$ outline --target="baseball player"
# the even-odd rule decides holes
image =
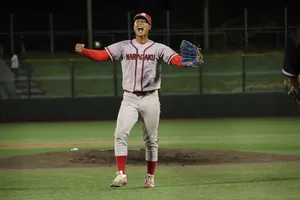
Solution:
[[[114,134],[114,148],[117,171],[116,176],[110,187],[119,187],[127,185],[126,164],[128,153],[128,137],[133,126],[139,120],[142,124],[143,130],[143,139],[145,143],[145,157],[147,170],[144,187],[149,188],[155,186],[154,181],[154,176],[158,159],[158,129],[160,117],[160,104],[158,92],[161,85],[161,74],[160,63],[163,61],[168,64],[172,64],[181,67],[190,67],[189,62],[186,62],[187,58],[180,55],[166,45],[152,41],[148,37],[148,33],[152,26],[152,19],[147,13],[140,13],[134,16],[134,23],[135,39],[121,41],[110,45],[101,50],[95,50],[84,48],[84,44],[76,44],[75,51],[88,58],[96,61],[121,60],[122,70],[122,85],[124,92],[123,97],[117,118],[116,126]],[[203,61],[202,53],[198,51],[195,63],[201,64]],[[182,46],[189,46],[189,43]]]
[[[300,25],[297,29],[288,36],[287,43],[284,56],[284,62],[282,71],[285,76],[285,83],[284,81],[285,88],[290,96],[294,97],[299,104],[300,104],[300,82],[299,78],[300,70]]]

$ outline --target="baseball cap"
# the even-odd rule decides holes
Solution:
[[[139,13],[135,15],[134,20],[135,21],[137,19],[146,19],[149,24],[152,25],[152,20],[150,16],[150,15],[147,14],[143,12],[144,13]]]

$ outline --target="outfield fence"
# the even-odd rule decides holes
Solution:
[[[207,94],[230,93],[269,92],[282,92],[282,84],[283,76],[281,71],[283,60],[283,54],[279,52],[257,54],[243,54],[239,53],[231,54],[210,54],[204,56],[204,63],[203,67],[193,68],[180,68],[174,65],[161,64],[161,72],[162,83],[160,93],[161,95],[182,94]],[[17,94],[23,98],[73,97],[96,96],[120,96],[123,94],[122,83],[122,74],[120,62],[96,62],[80,57],[74,58],[48,59],[28,59],[23,61],[22,66],[22,72],[16,79]]]

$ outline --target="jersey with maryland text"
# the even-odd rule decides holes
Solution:
[[[148,91],[153,90],[160,89],[161,81],[161,60],[168,64],[170,64],[172,58],[176,55],[178,55],[176,52],[166,45],[149,40],[146,43],[142,44],[133,39],[134,40],[126,40],[116,43],[110,45],[105,48],[109,55],[112,61],[121,60],[122,70],[123,75],[122,84],[123,89],[131,92],[136,91]]]

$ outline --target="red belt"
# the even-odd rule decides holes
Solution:
[[[157,90],[143,91],[136,91],[132,92],[127,90],[124,90],[125,92],[134,94],[138,96],[144,96],[148,94],[151,94]]]

